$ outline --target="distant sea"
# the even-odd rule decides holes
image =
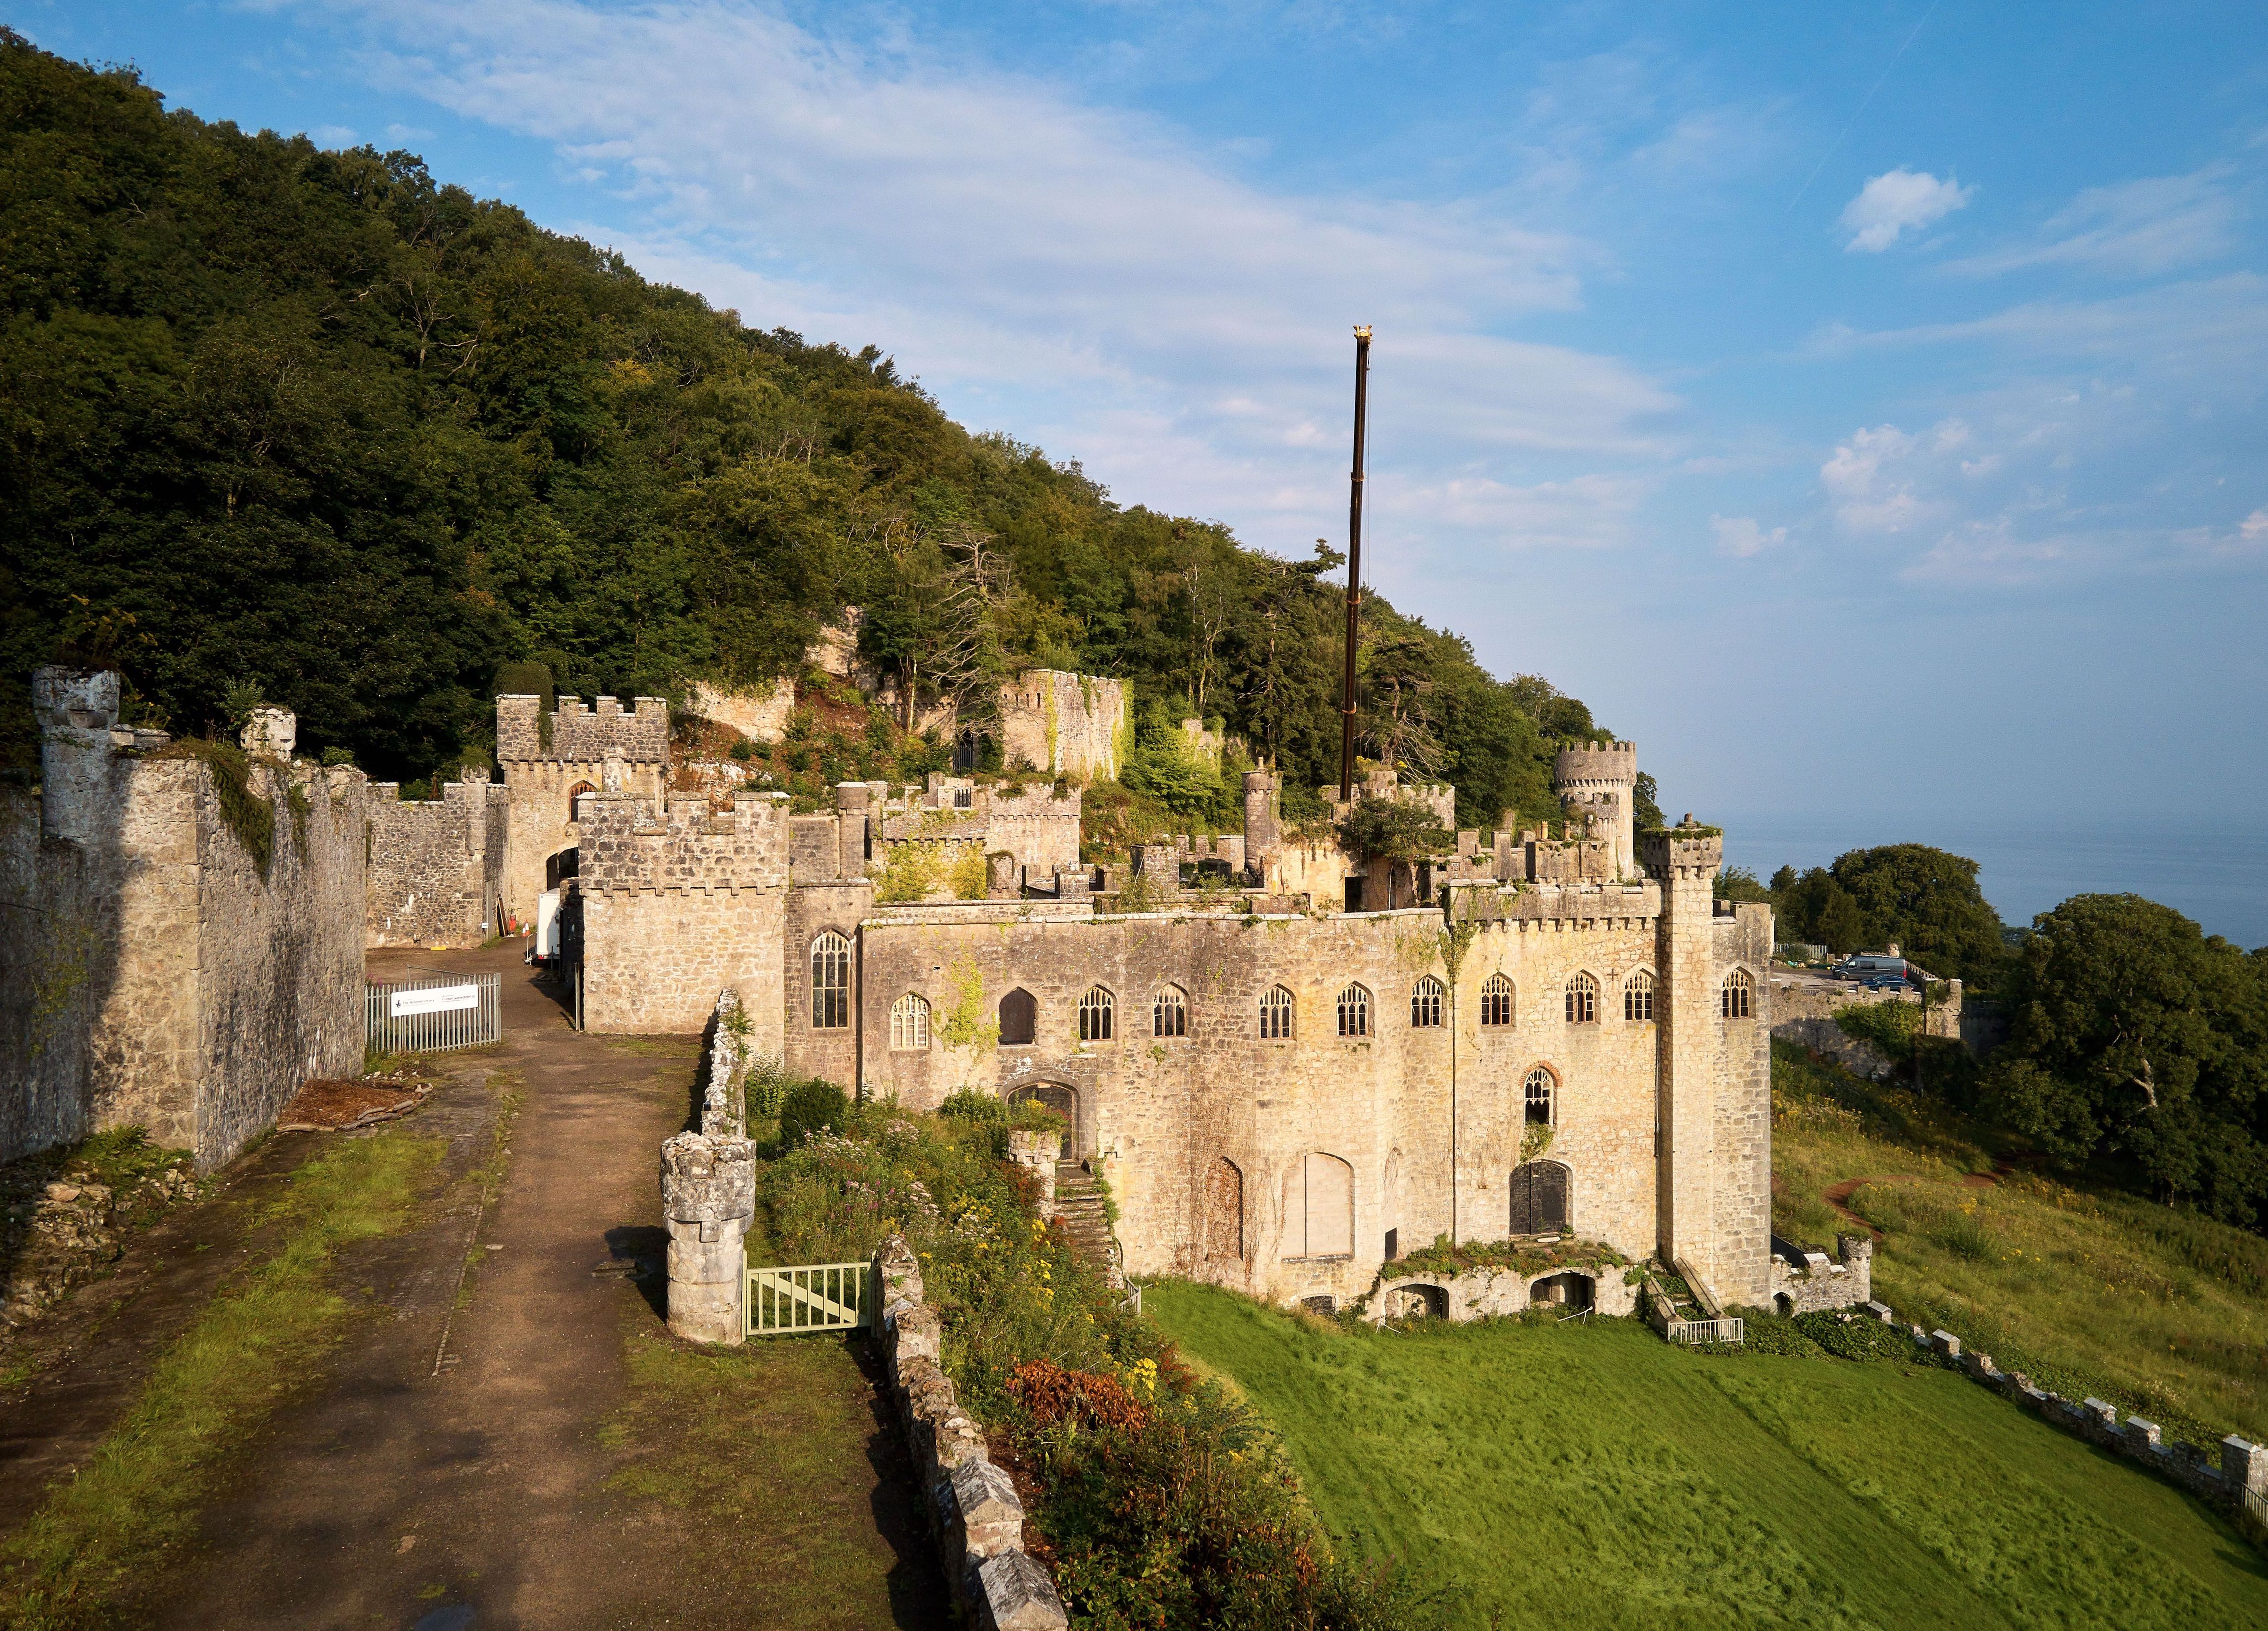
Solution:
[[[1896,842],[1926,843],[1978,861],[1981,889],[2006,923],[2018,927],[2074,894],[2132,893],[2166,905],[2247,949],[2268,944],[2268,830],[2109,824],[2082,827],[1874,818],[1797,819],[1774,815],[1746,819],[1723,817],[1727,865],[1748,867],[1765,880],[1782,863],[1801,869],[1826,864],[1848,849]]]

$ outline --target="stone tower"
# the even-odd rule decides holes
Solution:
[[[1638,872],[1634,835],[1634,802],[1637,771],[1635,745],[1626,741],[1602,745],[1570,745],[1558,750],[1554,767],[1554,791],[1570,811],[1588,813],[1610,845],[1614,874],[1618,877],[1634,876]]]

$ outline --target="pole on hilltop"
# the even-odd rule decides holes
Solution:
[[[1356,680],[1360,595],[1361,534],[1364,493],[1367,364],[1372,335],[1371,327],[1360,326],[1354,329],[1356,346],[1354,429],[1351,489],[1344,670],[1342,706],[1342,746],[1339,797],[1342,804],[1351,801],[1356,710]]]

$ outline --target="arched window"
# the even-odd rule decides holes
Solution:
[[[1078,1010],[1079,1039],[1083,1042],[1111,1040],[1114,1033],[1113,1023],[1115,1003],[1111,993],[1102,987],[1097,986],[1089,989],[1080,999]]]
[[[1310,1153],[1298,1159],[1285,1175],[1285,1257],[1293,1259],[1315,1259],[1351,1256],[1353,1249],[1353,1176],[1351,1165],[1336,1157],[1322,1153]]]
[[[1641,969],[1631,973],[1624,982],[1624,1014],[1627,1022],[1652,1022],[1654,1018],[1654,980],[1650,971]]]
[[[1565,991],[1565,1018],[1571,1024],[1595,1023],[1597,1017],[1597,982],[1588,973],[1577,973],[1568,981]]]
[[[1501,972],[1491,975],[1482,987],[1482,1025],[1486,1027],[1509,1027],[1514,1023],[1514,988],[1513,983]]]
[[[1336,1005],[1338,1034],[1343,1037],[1364,1037],[1370,1034],[1370,992],[1359,983],[1350,983],[1338,995]]]
[[[1753,981],[1747,972],[1736,969],[1727,978],[1721,989],[1720,1015],[1727,1018],[1748,1018],[1752,1017],[1753,1004]]]
[[[850,1023],[850,946],[845,937],[830,929],[815,937],[811,947],[812,1024],[815,1029],[845,1028]]]
[[[890,1047],[894,1049],[925,1050],[931,1046],[931,1003],[918,994],[908,993],[901,996],[893,1005],[890,1019]]]
[[[1561,1232],[1568,1227],[1571,1214],[1569,1169],[1552,1161],[1526,1163],[1513,1170],[1510,1180],[1509,1233],[1517,1236]]]
[[[1413,988],[1411,1000],[1411,1025],[1418,1028],[1440,1027],[1442,1024],[1443,1000],[1445,989],[1441,981],[1430,974],[1420,978]]]
[[[1210,1262],[1240,1261],[1244,1256],[1244,1180],[1241,1170],[1225,1157],[1215,1160],[1207,1176],[1204,1226],[1204,1253]]]
[[[1295,1005],[1292,995],[1286,988],[1278,985],[1270,988],[1259,1000],[1259,1033],[1263,1040],[1288,1040],[1293,1038]]]
[[[1550,1126],[1554,1124],[1556,1080],[1549,1069],[1539,1065],[1528,1071],[1524,1082],[1524,1119],[1527,1123]]]
[[[1169,985],[1158,990],[1153,999],[1153,1036],[1157,1038],[1182,1038],[1187,1035],[1187,1005],[1185,995],[1180,988]]]
[[[578,822],[584,816],[583,801],[586,796],[596,793],[599,790],[586,781],[581,781],[570,789],[567,795],[568,821]]]
[[[1003,1044],[1031,1044],[1036,1038],[1036,1000],[1027,990],[1019,988],[1005,995],[998,1006],[999,1041]]]

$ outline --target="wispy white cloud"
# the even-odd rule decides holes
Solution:
[[[1738,559],[1747,559],[1786,542],[1789,529],[1783,525],[1765,531],[1754,518],[1711,515],[1710,521],[1719,553]]]
[[[1906,231],[1924,228],[1968,204],[1976,188],[1964,188],[1949,177],[1941,180],[1928,173],[1917,173],[1902,167],[1870,179],[1845,207],[1839,224],[1852,234],[1845,245],[1846,253],[1880,253],[1892,246]]]
[[[1673,458],[1686,439],[1675,393],[1614,356],[1508,337],[1524,319],[1578,309],[1598,247],[1565,231],[1521,224],[1500,202],[1307,196],[1243,180],[1238,162],[1144,114],[1079,102],[1063,84],[937,55],[901,32],[881,40],[818,34],[767,10],[713,0],[615,8],[563,0],[501,0],[473,8],[424,0],[370,0],[368,71],[390,86],[553,145],[567,172],[639,223],[633,242],[603,234],[650,275],[687,283],[760,322],[880,342],[968,418],[1061,444],[1118,487],[1177,507],[1336,534],[1342,509],[1351,323],[1376,325],[1373,443],[1381,474],[1397,466],[1410,492],[1447,495],[1470,478],[1510,484],[1507,461],[1538,453],[1608,473]],[[1535,540],[1592,537],[1596,531],[1553,522]]]
[[[2081,266],[2096,271],[2139,276],[2158,276],[2224,255],[2235,247],[2240,211],[2233,189],[2235,168],[2223,162],[2183,175],[2154,178],[2086,189],[2068,206],[2044,222],[2032,241],[1947,262],[1948,268],[1984,276],[2043,265]]]

